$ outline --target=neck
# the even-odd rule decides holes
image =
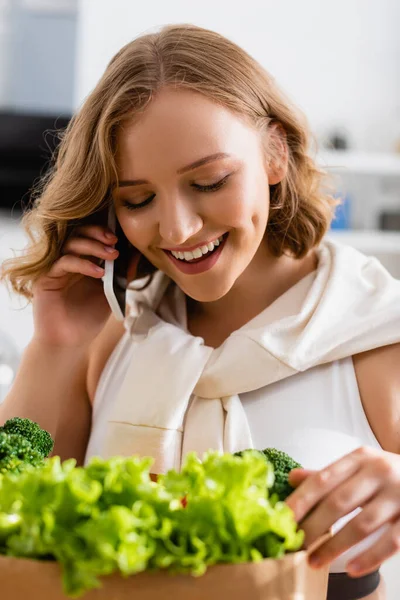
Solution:
[[[197,302],[190,298],[187,299],[188,315],[189,320],[199,320],[210,323],[223,324],[230,332],[242,326],[261,312],[305,276],[315,270],[317,263],[316,251],[312,251],[303,258],[298,259],[288,256],[275,257],[270,254],[267,248],[260,248],[247,268],[238,279],[227,294],[215,301],[203,303]]]

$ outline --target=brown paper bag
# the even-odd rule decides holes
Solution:
[[[177,600],[263,600],[326,600],[329,571],[329,566],[316,570],[308,566],[307,557],[320,545],[332,536],[330,532],[315,542],[307,551],[303,550],[287,555],[280,559],[266,559],[258,563],[220,564],[209,567],[203,576],[195,577],[188,575],[172,575],[166,572],[142,573],[125,578],[116,574],[101,579],[102,587],[97,590],[93,590],[81,597],[85,600],[158,600],[165,597]],[[2,556],[0,560],[0,600],[65,600],[69,598],[62,592],[61,567],[56,562],[31,560]]]

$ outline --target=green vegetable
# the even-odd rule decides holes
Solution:
[[[0,476],[0,553],[13,556],[58,560],[62,567],[64,591],[73,598],[90,589],[100,586],[99,576],[117,572],[125,576],[145,570],[150,571],[165,569],[171,572],[202,575],[210,564],[261,560],[266,557],[278,557],[301,548],[305,533],[298,529],[293,513],[286,504],[269,495],[266,483],[273,481],[273,467],[262,457],[253,451],[241,457],[210,451],[200,460],[194,452],[187,455],[180,473],[171,470],[156,482],[151,481],[149,470],[153,459],[134,456],[129,458],[115,457],[108,460],[93,457],[87,467],[77,467],[73,459],[61,463],[59,457],[48,458],[42,467],[26,470],[17,476],[11,473]]]
[[[273,466],[274,476],[274,481],[269,490],[270,495],[277,494],[280,501],[284,501],[293,491],[294,489],[289,482],[288,477],[291,470],[297,468],[302,468],[302,465],[295,461],[294,459],[284,452],[273,448],[267,448],[261,451],[259,450],[246,450],[235,453],[236,456],[244,456],[245,453],[251,452],[255,452],[265,457],[266,460]]]
[[[260,456],[250,453],[242,458],[210,451],[204,454],[202,462],[194,453],[189,453],[179,474],[173,471],[159,477],[160,482],[166,490],[178,497],[184,493],[186,508],[176,514],[179,533],[187,532],[192,544],[196,547],[201,546],[205,539],[213,550],[207,563],[224,562],[231,563],[261,559],[266,557],[277,558],[289,551],[294,551],[300,549],[303,539],[303,531],[299,532],[292,512],[288,506],[274,498],[269,498],[266,482],[271,482],[273,477],[272,467]],[[204,570],[201,564],[197,574],[202,574]]]
[[[16,417],[7,421],[0,429],[0,473],[4,473],[8,472],[19,473],[23,471],[27,466],[37,467],[43,464],[43,460],[51,451],[53,447],[53,441],[50,435],[47,431],[42,430],[38,424],[27,419]]]
[[[34,448],[33,447],[30,442],[18,434],[7,433],[3,431],[0,431],[0,473],[12,472],[17,473],[21,472],[29,465],[37,467],[43,464],[43,455]]]
[[[7,433],[18,434],[27,439],[36,450],[41,453],[43,457],[47,457],[51,452],[53,450],[54,444],[53,440],[48,432],[42,429],[39,424],[26,418],[15,417],[6,421],[3,427],[0,429]]]

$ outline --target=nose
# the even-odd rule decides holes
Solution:
[[[204,227],[203,219],[191,202],[187,199],[179,195],[175,195],[173,198],[169,197],[159,198],[158,208],[159,210],[159,232],[162,239],[165,243],[171,246],[178,246],[184,243],[199,232]]]

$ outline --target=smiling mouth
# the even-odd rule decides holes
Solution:
[[[216,240],[215,241],[200,247],[193,251],[189,252],[181,252],[165,250],[166,253],[170,254],[173,258],[182,262],[183,263],[192,264],[203,261],[211,256],[215,252],[216,252],[226,239],[229,233],[225,233]]]

